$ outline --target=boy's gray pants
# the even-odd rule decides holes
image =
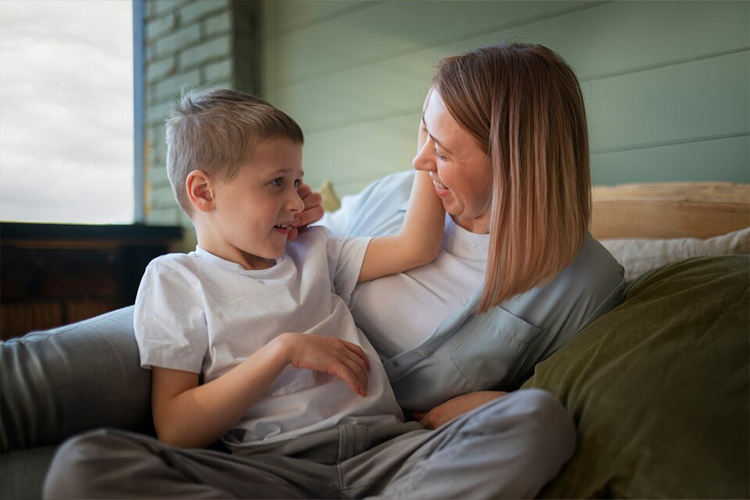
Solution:
[[[80,435],[66,442],[55,456],[44,486],[44,498],[360,498],[365,497],[438,499],[531,498],[555,475],[574,452],[576,438],[572,420],[555,399],[541,390],[521,390],[490,402],[434,430],[425,430],[416,422],[372,427],[347,425],[278,443],[243,449],[232,454],[204,449],[183,449],[165,445],[153,438],[119,430],[99,430]]]

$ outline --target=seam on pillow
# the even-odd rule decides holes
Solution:
[[[619,284],[595,310],[590,314],[582,324],[582,326],[575,332],[574,336],[587,327],[594,321],[601,316],[600,311],[614,299],[615,294],[620,293],[624,293],[625,288],[628,280],[623,279]],[[623,296],[621,303],[624,302],[625,297]],[[610,310],[615,308],[613,306]]]

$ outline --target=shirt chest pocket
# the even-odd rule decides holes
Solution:
[[[525,360],[548,332],[531,324],[497,306],[485,320],[478,321],[452,352],[451,360],[460,373],[472,386],[473,390],[483,390],[499,388],[512,388],[520,382],[516,379]]]

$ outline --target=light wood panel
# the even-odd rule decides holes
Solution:
[[[372,8],[365,9],[293,32],[289,35],[267,40],[265,49],[271,60],[280,55],[284,57],[284,65],[275,64],[265,69],[269,86],[283,85],[342,70],[355,65],[369,64],[399,56],[405,53],[446,43],[456,37],[463,38],[482,31],[489,31],[529,22],[544,16],[550,16],[577,8],[595,6],[596,2],[508,2],[393,1],[375,4]]]
[[[750,67],[746,52],[742,52],[584,84],[589,116],[593,171],[595,183],[610,184],[637,179],[650,181],[683,179],[748,180],[747,136],[730,138],[719,144],[705,139],[725,135],[750,134],[750,99],[748,95]],[[337,184],[371,180],[390,172],[397,164],[407,169],[413,154],[414,130],[419,119],[420,108],[416,105],[407,116],[366,122],[307,134],[305,157],[308,172],[323,179],[331,179]],[[360,166],[359,171],[352,169],[355,160]],[[626,158],[633,163],[624,164]]]
[[[592,152],[614,150],[635,146],[700,139],[719,135],[750,132],[750,51],[746,51],[593,81],[582,85],[587,108],[590,128],[590,145]]]
[[[736,179],[743,179],[743,183],[750,183],[750,135],[695,143],[674,145],[602,154],[592,156],[592,183],[596,186],[610,184],[623,184],[634,178],[649,178],[658,183],[674,180],[675,172],[679,172],[683,181],[703,182],[716,180],[730,182]],[[334,187],[339,196],[354,194],[365,188],[371,180],[365,179],[359,181],[351,180],[357,176],[351,176],[346,180],[335,183]],[[740,160],[736,162],[730,162],[732,168],[717,169],[715,165],[722,165],[727,162],[727,158]],[[400,164],[397,160],[393,159],[391,165]],[[376,168],[375,164],[369,164],[368,169]],[[317,174],[316,179],[322,178]],[[405,155],[410,153],[404,150]],[[402,169],[409,168],[403,165]]]
[[[593,209],[591,231],[596,239],[624,238],[680,238],[685,237],[706,238],[750,227],[750,184],[718,183],[656,183],[652,184],[635,184],[610,187],[596,187],[593,191]]]
[[[430,45],[420,50],[384,60],[314,77],[289,85],[272,84],[267,76],[265,94],[268,99],[293,113],[309,132],[374,119],[387,113],[398,113],[421,105],[421,98],[429,84],[435,64],[443,57],[502,40],[520,39],[550,46],[568,59],[582,81],[704,56],[748,47],[749,4],[745,2],[615,2],[591,7],[479,36],[460,37],[471,35],[451,29],[450,37],[458,39],[444,45]],[[469,3],[473,9],[483,9],[483,4]],[[291,64],[283,58],[276,65]],[[679,8],[680,18],[674,18]],[[316,59],[328,59],[323,54]]]
[[[652,182],[663,182],[672,181],[678,178],[685,181],[707,181],[750,182],[750,135],[743,136],[621,151],[591,155],[592,184],[597,185],[611,185],[631,182],[635,179],[647,179]]]
[[[411,162],[416,152],[416,140],[417,128],[421,114],[417,112],[411,115],[357,125],[340,129],[324,131],[307,137],[303,155],[303,162],[305,166],[305,178],[315,187],[325,180],[331,180],[338,191],[340,186],[347,184],[366,183],[387,174],[411,168]]]
[[[331,19],[336,16],[345,15],[354,11],[366,8],[370,8],[379,3],[373,0],[363,1],[334,0],[322,1],[298,0],[278,0],[261,2],[263,27],[264,31],[263,35],[267,37],[276,37],[288,34],[293,31],[303,29],[317,23],[321,23]]]
[[[409,168],[414,148],[413,129],[436,62],[442,57],[503,39],[516,39],[549,45],[569,61],[583,82],[590,118],[593,181],[604,184],[638,181],[691,180],[723,180],[746,181],[750,177],[748,99],[750,64],[750,2],[385,2],[356,7],[357,2],[304,2],[302,9],[292,9],[297,2],[273,2],[284,21],[271,40],[265,39],[264,96],[296,118],[306,131],[305,166],[312,186],[331,178],[339,194],[352,191],[385,174]]]

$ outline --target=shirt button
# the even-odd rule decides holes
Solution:
[[[399,363],[396,361],[394,361],[393,360],[392,365],[394,368],[398,368],[399,367]]]
[[[465,306],[469,301],[469,299],[466,299],[462,301],[461,304],[463,306]]]
[[[423,358],[429,355],[429,352],[425,350],[422,350],[417,353],[419,357]]]

